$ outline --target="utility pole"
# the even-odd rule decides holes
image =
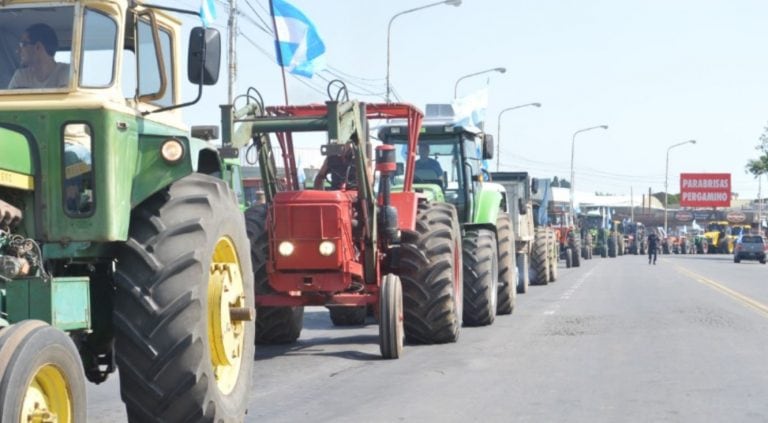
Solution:
[[[763,208],[762,201],[761,188],[762,174],[759,174],[758,177],[758,232],[760,235],[764,235],[762,224],[762,212]]]

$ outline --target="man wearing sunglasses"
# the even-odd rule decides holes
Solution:
[[[54,30],[49,25],[38,23],[28,27],[20,37],[19,47],[20,67],[14,74],[9,84],[8,89],[25,89],[67,87],[69,77],[69,64],[58,63],[53,59],[58,47],[58,38]]]

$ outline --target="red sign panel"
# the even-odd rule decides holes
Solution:
[[[731,174],[727,173],[685,173],[680,175],[680,205],[683,207],[730,207],[731,197]]]

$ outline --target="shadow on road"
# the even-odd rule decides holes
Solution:
[[[368,318],[365,325],[338,327],[333,326],[327,312],[324,308],[306,308],[304,317],[302,337],[296,343],[279,345],[256,345],[255,360],[263,360],[281,356],[306,356],[306,355],[335,357],[361,361],[380,360],[381,355],[367,353],[359,350],[329,351],[328,347],[344,345],[378,345],[379,341],[378,332],[374,319]],[[308,331],[323,331],[332,332],[330,336],[317,336],[307,337]],[[370,333],[372,328],[375,333]],[[367,333],[359,333],[363,331]]]

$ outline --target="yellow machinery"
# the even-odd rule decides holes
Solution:
[[[709,253],[732,253],[734,244],[731,238],[731,229],[728,221],[714,221],[707,224],[707,229],[704,235],[707,238],[709,246]]]

